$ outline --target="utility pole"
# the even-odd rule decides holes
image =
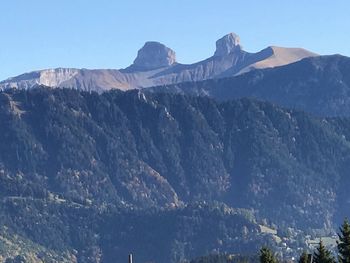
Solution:
[[[129,261],[127,262],[132,263],[133,263],[133,259],[132,254],[129,254]]]

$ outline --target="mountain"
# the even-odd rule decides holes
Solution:
[[[101,92],[112,89],[119,89],[124,90],[161,85],[165,85],[189,81],[197,81],[238,75],[256,68],[261,68],[274,67],[291,63],[306,57],[315,56],[316,54],[300,48],[292,48],[270,47],[256,53],[250,53],[243,50],[238,36],[234,33],[230,33],[217,41],[215,54],[208,59],[192,64],[181,64],[176,61],[176,55],[174,51],[162,44],[157,42],[146,42],[144,46],[140,49],[134,63],[125,69],[94,69],[96,70],[82,69],[62,68],[41,70],[23,74],[0,82],[0,90],[9,88],[28,89],[38,84],[53,87],[66,87],[81,90],[91,91],[90,90]]]
[[[176,94],[146,94],[140,91],[95,93],[64,89],[42,89],[0,91],[0,226],[0,247],[10,259],[20,251],[30,250],[33,256],[54,259],[58,262],[123,262],[122,257],[133,250],[139,258],[138,262],[175,262],[196,257],[214,251],[238,253],[254,253],[261,244],[266,243],[277,246],[281,240],[296,249],[305,245],[304,234],[331,233],[349,210],[350,120],[341,118],[317,118],[303,112],[285,109],[269,103],[246,99],[221,103],[206,97],[193,97]],[[263,227],[273,227],[277,234],[264,234]]]
[[[248,97],[271,102],[281,106],[302,110],[320,116],[350,116],[350,58],[339,55],[332,55],[330,56],[323,56],[306,58],[300,61],[280,67],[258,70],[254,70],[242,75],[235,77],[192,83],[185,83],[152,88],[148,91],[178,93],[210,96],[220,100],[227,100]]]

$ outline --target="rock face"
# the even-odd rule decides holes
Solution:
[[[176,55],[173,50],[158,42],[146,42],[144,46],[139,50],[136,58],[133,65],[138,68],[145,70],[150,70],[173,65],[176,61]]]
[[[220,39],[216,41],[216,50],[214,56],[225,56],[231,53],[232,52],[239,51],[243,50],[242,49],[240,45],[240,40],[239,36],[234,33],[229,33],[231,34],[226,35]]]
[[[79,73],[78,69],[63,68],[59,68],[57,69],[50,69],[42,71],[41,70],[40,79],[40,83],[44,85],[53,87],[58,86],[59,86],[59,84],[72,78]]]
[[[171,49],[160,43],[156,42],[146,42],[144,46],[139,50],[136,58],[133,64],[124,69],[97,69],[93,70],[83,69],[66,69],[62,68],[45,70],[28,73],[12,78],[0,82],[0,89],[14,88],[27,89],[37,85],[45,85],[55,87],[61,87],[100,92],[112,89],[118,89],[125,90],[180,83],[222,78],[239,75],[253,69],[273,67],[284,65],[300,60],[306,57],[315,56],[316,54],[300,48],[292,48],[270,47],[256,53],[250,53],[243,50],[241,45],[239,36],[231,32],[217,41],[214,55],[202,61],[192,64],[182,64],[177,62],[175,52]]]

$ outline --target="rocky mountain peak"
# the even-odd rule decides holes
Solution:
[[[122,69],[110,69],[112,70],[98,69],[91,70],[85,69],[68,69],[62,68],[36,71],[27,73],[0,81],[0,90],[11,88],[24,89],[29,89],[39,84],[52,87],[71,88],[82,90],[94,90],[99,92],[111,89],[119,89],[123,90],[143,88],[188,82],[199,81],[216,78],[224,78],[239,75],[255,69],[270,68],[289,64],[300,60],[306,57],[311,57],[317,54],[298,48],[269,47],[255,53],[245,52],[240,44],[239,36],[231,32],[216,42],[216,50],[214,55],[207,59],[190,64],[182,64],[176,62],[176,56],[173,50],[158,42],[146,42],[143,47],[139,50],[136,58],[133,63],[129,67]]]
[[[146,42],[144,46],[138,51],[138,54],[132,65],[142,69],[147,69],[147,70],[170,66],[176,62],[176,55],[173,50],[158,42],[152,42]]]
[[[242,48],[240,44],[240,39],[238,35],[234,33],[230,33],[228,34],[216,41],[216,50],[214,56],[224,56],[236,51],[240,51],[243,49]]]

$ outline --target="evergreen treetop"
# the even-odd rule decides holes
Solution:
[[[350,263],[350,225],[348,219],[345,219],[342,225],[339,230],[340,230],[340,233],[338,233],[339,240],[337,243],[339,254],[338,253],[339,262],[344,263]]]
[[[309,263],[309,254],[305,251],[304,250],[300,257],[298,261],[298,263]]]
[[[320,240],[319,245],[317,249],[314,253],[313,259],[313,263],[334,263],[336,262],[330,251],[325,247],[321,239]]]
[[[260,262],[263,263],[277,263],[277,260],[272,250],[267,247],[262,247],[260,250]]]

